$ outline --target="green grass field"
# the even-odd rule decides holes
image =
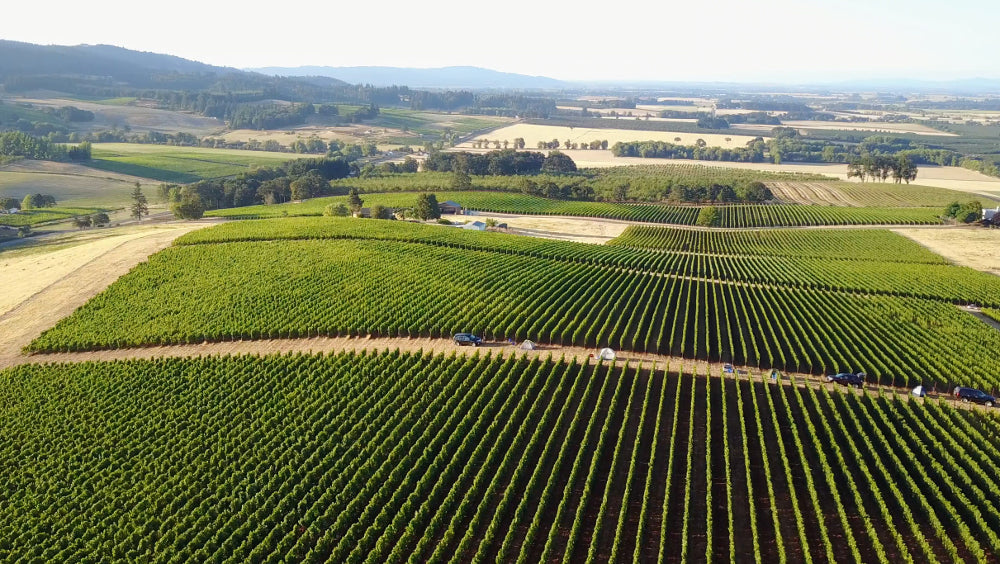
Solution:
[[[290,153],[280,153],[155,145],[111,143],[93,145],[92,160],[87,165],[93,168],[173,183],[188,183],[206,179],[230,176],[257,166],[277,166],[284,162],[302,156]]]

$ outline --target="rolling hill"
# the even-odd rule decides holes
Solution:
[[[569,83],[547,77],[502,72],[473,66],[453,66],[437,68],[417,68],[374,66],[341,67],[323,66],[302,66],[298,67],[266,67],[247,70],[270,75],[304,77],[315,76],[336,78],[349,83],[383,86],[405,85],[417,88],[525,89],[560,89],[568,87]]]

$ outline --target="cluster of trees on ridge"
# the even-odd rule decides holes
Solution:
[[[763,174],[725,174],[714,171],[689,174],[665,173],[660,167],[623,167],[612,169],[578,171],[571,158],[555,150],[547,156],[536,152],[521,152],[508,149],[481,154],[461,152],[432,153],[424,163],[424,172],[413,174],[386,174],[376,171],[371,175],[334,181],[333,186],[342,190],[355,188],[361,191],[417,191],[431,189],[506,191],[557,199],[568,199],[585,201],[699,203],[760,203],[773,199],[773,194],[760,179],[769,177]]]
[[[949,204],[944,210],[943,217],[953,219],[959,223],[973,223],[979,221],[983,216],[983,210],[981,202],[976,200],[963,203],[956,201]]]
[[[446,220],[441,220],[441,211],[436,195],[432,193],[419,193],[413,208],[401,208],[392,210],[381,204],[376,204],[370,207],[370,219],[377,219],[414,218],[424,221],[437,218],[440,222],[451,224]],[[351,189],[348,196],[348,200],[346,204],[342,202],[327,205],[324,210],[324,216],[337,217],[345,217],[359,214],[365,203],[356,189]]]
[[[43,137],[38,137],[18,131],[0,132],[0,157],[19,157],[38,160],[47,160],[60,161],[69,160],[84,161],[91,159],[91,144],[86,141],[75,147],[69,147],[50,141]]]
[[[92,227],[102,227],[107,226],[110,222],[109,216],[104,212],[98,212],[93,214],[74,217],[73,222],[75,226],[81,229]]]
[[[545,172],[558,174],[575,172],[577,168],[575,163],[569,156],[554,150],[547,156],[539,152],[521,151],[506,149],[482,154],[463,152],[432,152],[424,162],[423,166],[425,171],[449,172],[461,170],[470,175],[493,176],[529,175]]]
[[[37,193],[32,194],[27,194],[24,198],[20,200],[10,197],[0,197],[0,211],[14,209],[28,210],[54,207],[57,203],[56,198],[52,195]]]
[[[879,154],[863,156],[848,163],[848,178],[858,177],[864,183],[869,177],[872,181],[880,180],[884,183],[890,175],[894,180],[898,184],[904,181],[908,184],[917,177],[917,167],[907,155],[899,154],[895,156]]]
[[[567,150],[604,150],[608,149],[608,140],[594,140],[590,142],[575,142],[568,139],[562,142],[562,146]],[[560,148],[560,143],[558,139],[554,139],[548,142],[544,141],[538,141],[537,146],[538,149],[556,150]],[[523,139],[518,138],[514,142],[521,141],[521,148],[523,148]],[[504,143],[506,149],[506,140]]]
[[[207,210],[263,204],[273,204],[322,196],[328,196],[345,194],[346,190],[337,190],[330,186],[330,180],[348,177],[352,170],[351,164],[342,157],[321,157],[291,160],[278,167],[260,167],[240,173],[231,178],[203,180],[189,185],[161,184],[158,188],[158,196],[161,201],[169,204],[176,216],[186,219],[197,219]]]
[[[660,141],[630,142],[617,142],[611,148],[612,154],[619,157],[665,158],[737,162],[763,162],[765,149],[767,145],[763,138],[758,138],[748,143],[746,147],[725,148],[721,147],[709,147],[704,139],[699,139],[695,145],[683,145]]]

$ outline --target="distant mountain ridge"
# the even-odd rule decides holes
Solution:
[[[6,40],[0,40],[0,75],[22,74],[27,75],[89,75],[110,76],[131,75],[153,71],[171,73],[240,73],[239,69],[214,66],[170,55],[136,51],[109,45],[80,45],[72,46],[50,45],[39,45]]]
[[[241,92],[268,92],[271,97],[294,96],[325,89],[349,86],[333,78],[299,78],[279,79],[230,67],[215,66],[171,55],[139,51],[108,45],[40,45],[0,39],[0,83],[7,92],[20,92],[34,90],[48,90],[83,95],[113,96],[125,91],[134,96],[135,90]]]
[[[420,68],[373,66],[338,67],[326,66],[300,66],[298,67],[269,67],[245,69],[254,72],[271,75],[299,77],[314,76],[330,77],[354,84],[370,84],[374,86],[406,86],[414,88],[427,88],[504,89],[547,90],[568,88],[572,83],[546,77],[503,72],[472,66],[453,66],[434,68]]]

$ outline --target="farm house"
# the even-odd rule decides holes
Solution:
[[[462,206],[454,201],[449,200],[439,204],[439,209],[442,214],[461,214],[463,210]]]

